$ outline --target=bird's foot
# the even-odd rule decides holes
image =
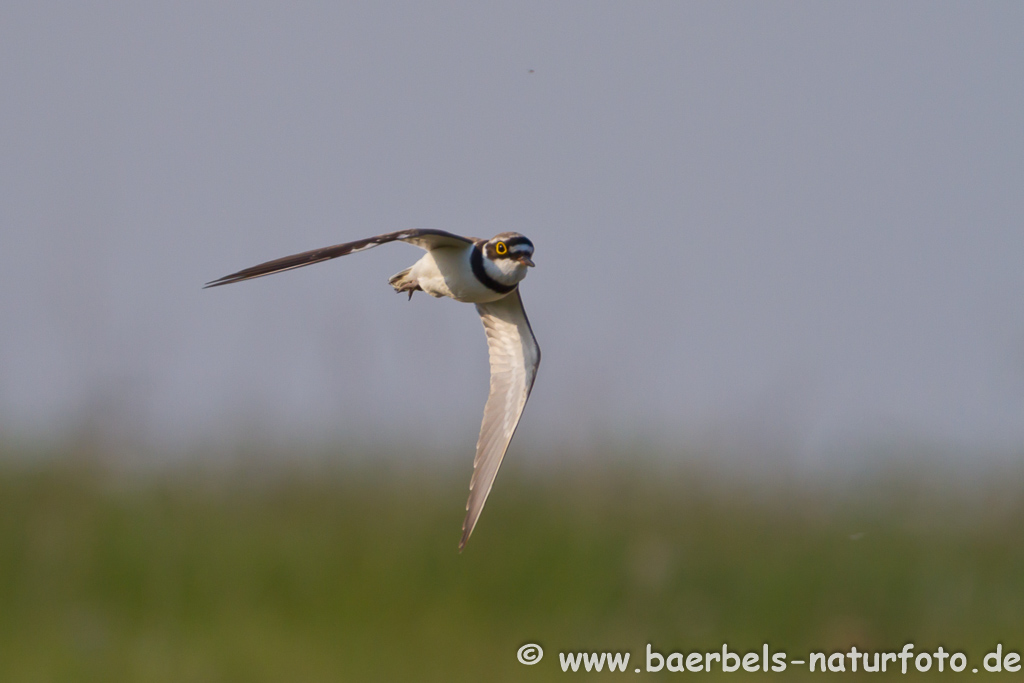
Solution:
[[[423,291],[416,282],[404,282],[395,286],[396,293],[408,292],[408,299],[410,301],[415,291]]]

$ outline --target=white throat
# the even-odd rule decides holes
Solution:
[[[488,275],[500,284],[507,286],[514,286],[520,282],[525,278],[527,271],[527,266],[517,261],[510,259],[501,259],[494,261],[485,257],[483,261],[484,268]]]

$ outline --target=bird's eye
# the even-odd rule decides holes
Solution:
[[[504,255],[508,252],[507,246],[502,242],[498,242],[495,247],[496,253],[499,255]]]

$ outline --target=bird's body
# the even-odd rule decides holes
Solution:
[[[293,255],[251,267],[207,284],[212,287],[255,278],[316,263],[395,241],[406,241],[427,251],[418,261],[388,280],[397,292],[407,292],[410,298],[415,291],[475,304],[487,334],[491,374],[490,389],[477,446],[466,516],[459,548],[463,548],[474,528],[529,396],[540,360],[540,352],[523,308],[518,288],[532,263],[533,243],[518,233],[502,233],[489,240],[479,240],[437,230],[411,230],[391,233]]]
[[[494,300],[504,295],[487,288],[474,277],[470,265],[470,258],[473,248],[443,247],[425,253],[410,269],[409,275],[425,293],[437,298],[448,297],[465,303],[481,303]]]
[[[471,263],[475,245],[463,247],[441,247],[428,251],[409,269],[395,277],[406,275],[407,281],[415,283],[419,289],[436,298],[447,297],[466,303],[485,303],[498,300],[508,294],[490,289],[473,274]],[[391,283],[397,288],[401,287],[401,281],[396,282],[394,277]]]

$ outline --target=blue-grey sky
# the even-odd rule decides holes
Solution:
[[[206,292],[201,283],[269,258],[398,229],[430,226],[479,237],[514,229],[534,239],[537,263],[521,289],[545,358],[519,434],[556,443],[592,444],[609,437],[692,442],[747,434],[755,442],[781,438],[811,459],[854,440],[911,436],[938,444],[1020,449],[1024,443],[1024,8],[1020,2],[687,3],[683,2],[341,3],[254,2],[94,3],[33,1],[0,5],[0,428],[20,438],[53,437],[98,419],[112,430],[178,446],[242,434],[286,442],[423,438],[424,444],[472,446],[486,393],[486,347],[472,306],[393,294],[386,279],[419,257],[416,248],[397,244],[310,268]]]

